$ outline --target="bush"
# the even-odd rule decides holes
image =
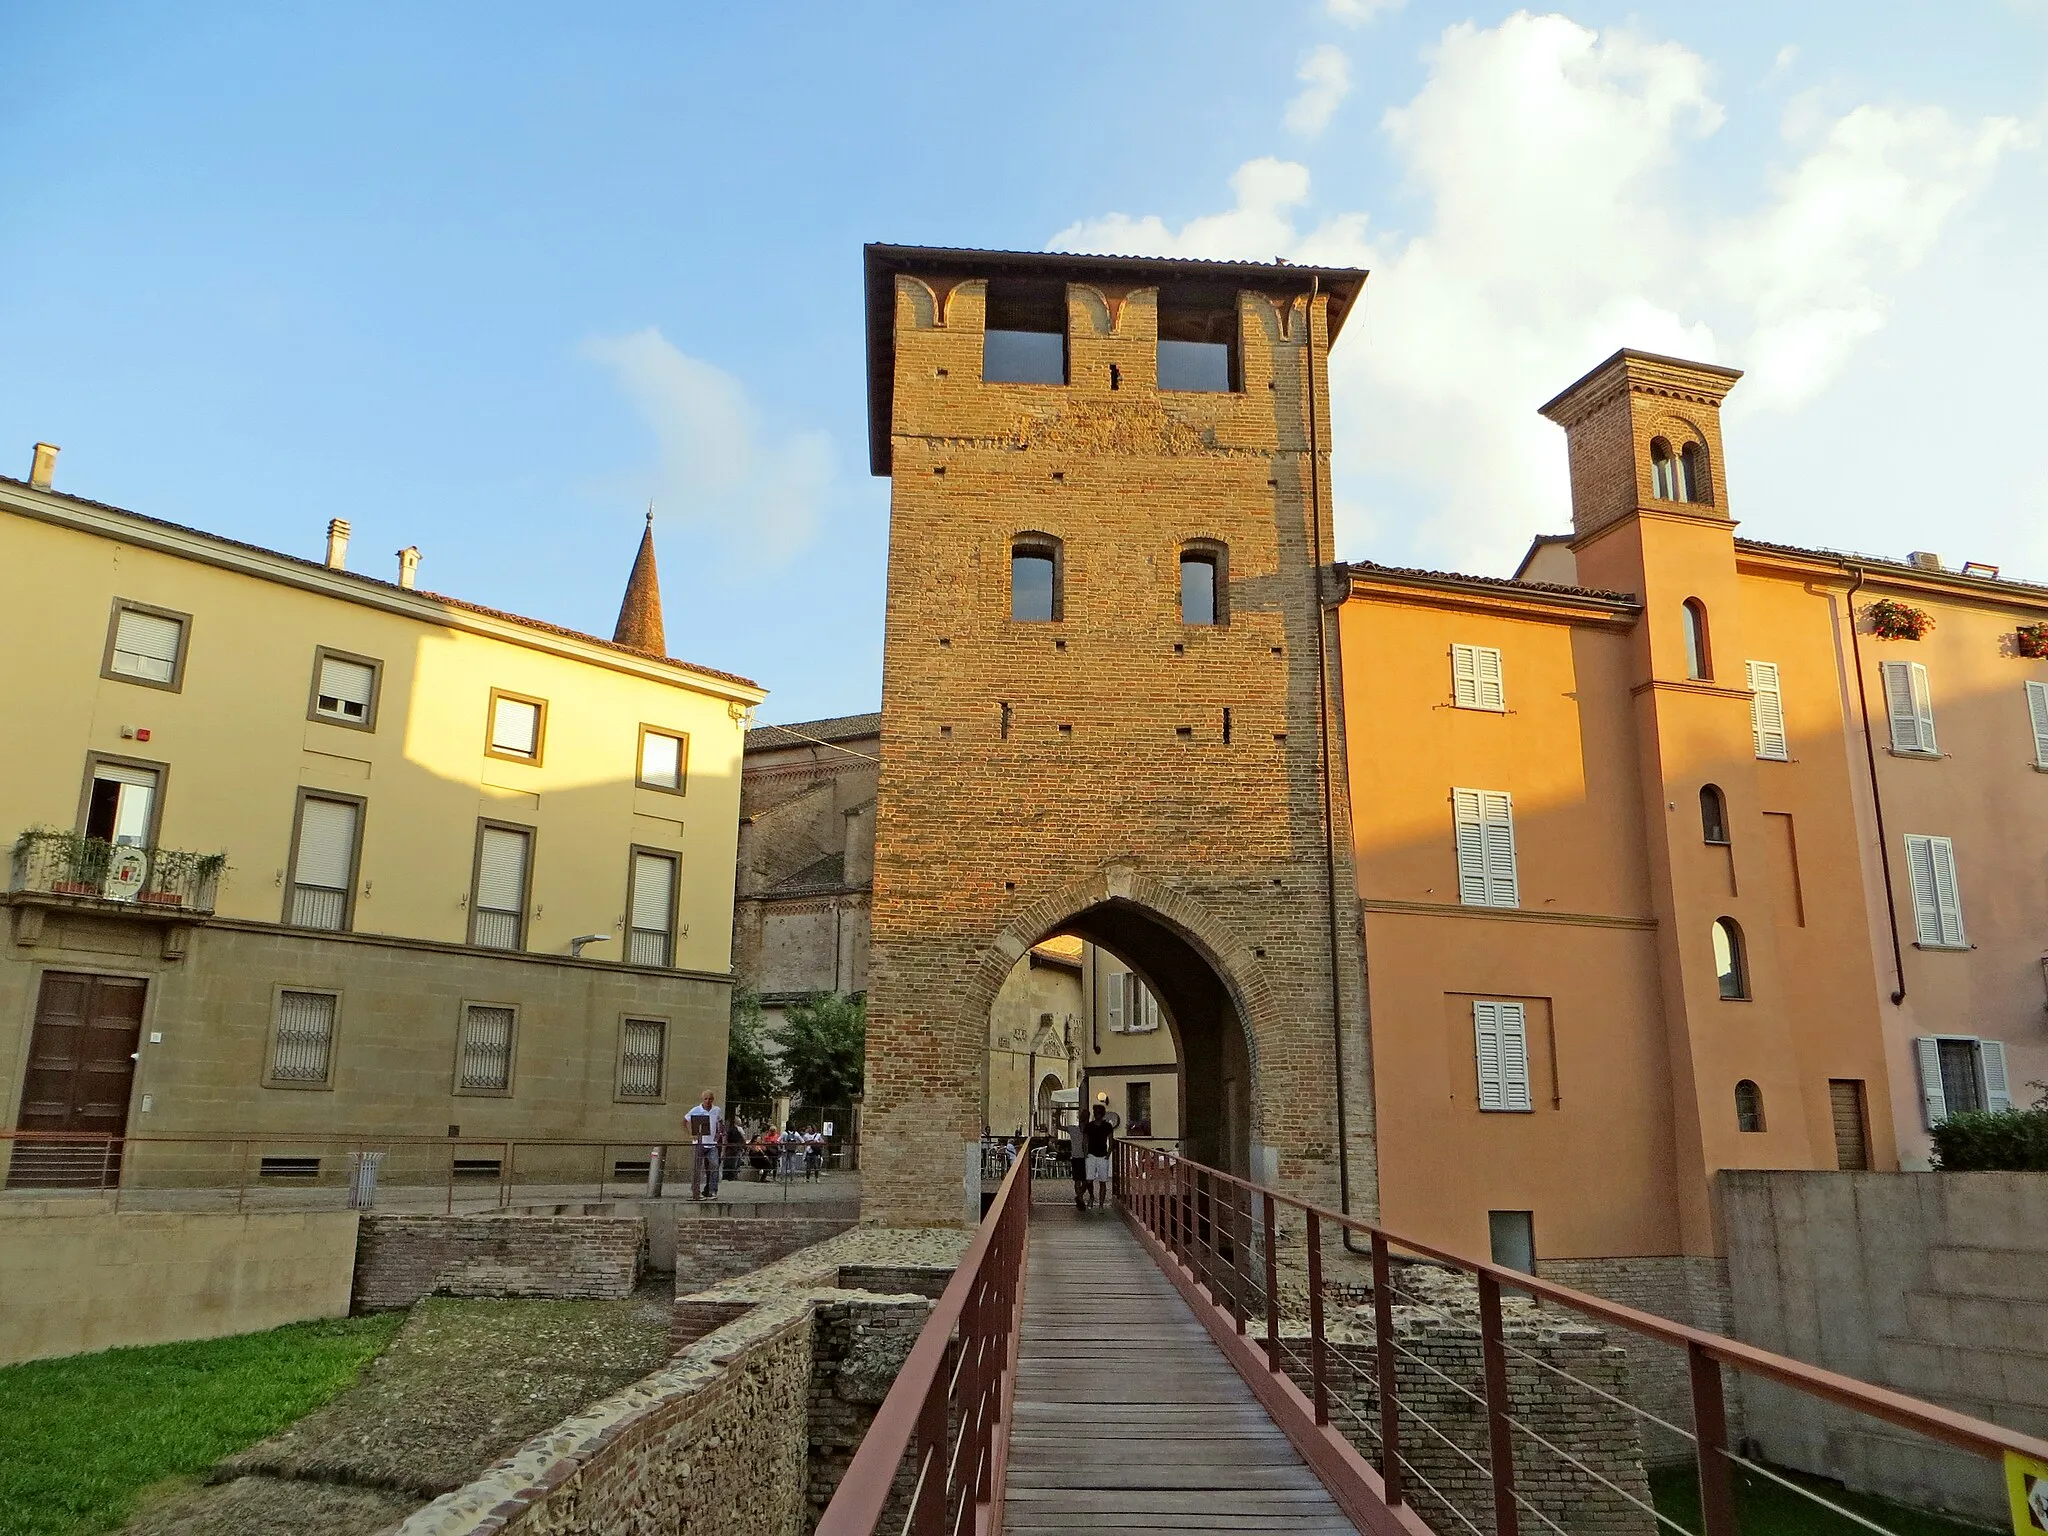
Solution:
[[[1931,1132],[1934,1148],[1933,1167],[1939,1171],[2048,1171],[2048,1094],[2044,1101],[2029,1110],[1976,1111],[1953,1114]]]

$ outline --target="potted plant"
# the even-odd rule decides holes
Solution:
[[[2017,627],[2015,638],[2016,649],[2019,656],[2032,659],[2048,658],[2048,621],[2029,624],[2022,624]]]
[[[1869,605],[1864,612],[1871,632],[1876,638],[1918,641],[1936,626],[1932,614],[1889,598],[1880,598]]]

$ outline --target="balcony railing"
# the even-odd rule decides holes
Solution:
[[[55,829],[31,829],[20,834],[13,848],[10,892],[132,908],[140,912],[211,915],[215,909],[219,879],[226,866],[226,854],[203,855],[186,851],[119,844]]]

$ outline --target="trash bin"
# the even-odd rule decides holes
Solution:
[[[348,1208],[358,1210],[368,1210],[374,1206],[379,1169],[385,1154],[381,1152],[351,1152],[349,1164]]]

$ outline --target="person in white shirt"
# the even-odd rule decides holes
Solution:
[[[699,1200],[716,1197],[720,1180],[721,1149],[724,1127],[724,1115],[715,1102],[714,1091],[706,1088],[698,1105],[690,1110],[687,1118],[692,1147],[692,1199]]]

